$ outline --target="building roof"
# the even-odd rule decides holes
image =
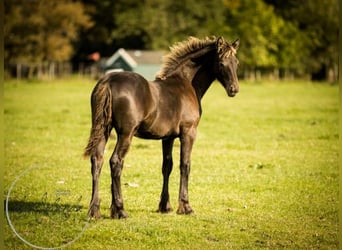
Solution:
[[[121,48],[115,52],[111,57],[107,59],[106,64],[105,62],[106,67],[109,67],[114,64],[116,60],[117,60],[121,57],[132,67],[130,68],[135,68],[137,66],[137,62],[122,48]]]
[[[106,67],[109,67],[115,63],[120,57],[125,60],[130,67],[133,68],[137,67],[138,64],[161,64],[162,62],[162,58],[165,53],[163,51],[141,50],[126,50],[122,48],[119,48],[106,62]]]
[[[162,57],[164,56],[165,52],[161,51],[145,50],[127,50],[126,52],[135,60],[137,64],[161,64],[162,62]]]

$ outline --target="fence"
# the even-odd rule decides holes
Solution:
[[[51,79],[65,77],[75,73],[82,76],[90,77],[97,80],[104,72],[100,62],[83,62],[73,67],[72,62],[46,62],[44,63],[31,64],[23,63],[19,63],[7,65],[5,63],[5,73],[7,76],[19,79],[26,78]],[[302,78],[316,80],[324,80],[330,82],[335,82],[339,79],[337,64],[333,67],[324,69],[322,73],[321,79],[316,79],[312,73],[299,73],[293,70],[270,68],[269,69],[243,68],[238,70],[239,79],[243,79],[252,81],[265,79],[274,80],[285,79],[290,80],[298,78]]]
[[[53,79],[59,77],[63,77],[72,74],[72,64],[69,62],[46,62],[44,63],[18,63],[7,65],[5,65],[5,70],[7,74],[11,77],[18,78],[16,79],[28,78],[49,79]]]

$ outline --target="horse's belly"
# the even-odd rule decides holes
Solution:
[[[135,136],[146,139],[161,139],[169,137],[177,137],[179,134],[179,128],[178,124],[174,124],[173,126],[168,122],[159,122],[156,124],[150,124],[142,123],[139,127],[135,135]]]

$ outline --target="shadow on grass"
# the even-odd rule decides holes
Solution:
[[[52,203],[41,201],[36,202],[30,201],[14,200],[10,201],[9,199],[8,204],[8,212],[25,213],[38,213],[47,215],[48,214],[58,214],[62,213],[66,216],[70,216],[71,213],[80,212],[82,211],[83,207],[82,205],[76,204],[66,204],[58,203],[57,199],[54,203]],[[6,209],[6,200],[4,200],[4,206]]]
[[[64,204],[56,202],[52,203],[42,201],[10,200],[8,202],[8,208],[6,208],[6,213],[8,223],[15,235],[26,244],[34,248],[41,249],[59,249],[72,244],[81,237],[88,227],[89,223],[87,215],[83,210],[83,206],[78,204]],[[6,207],[6,199],[4,203]]]

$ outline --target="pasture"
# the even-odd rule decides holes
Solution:
[[[125,207],[130,217],[124,220],[113,220],[109,218],[110,195],[110,174],[108,160],[115,144],[115,138],[111,138],[106,149],[106,158],[100,180],[100,190],[102,219],[87,221],[86,215],[91,195],[91,177],[89,160],[82,157],[90,129],[90,94],[95,82],[88,79],[71,78],[44,83],[33,81],[22,82],[12,81],[5,83],[4,132],[5,161],[4,178],[4,202],[9,204],[7,213],[17,234],[29,243],[37,247],[56,248],[67,244],[66,249],[279,249],[337,249],[338,239],[338,86],[305,82],[240,83],[240,92],[235,98],[228,98],[223,88],[217,83],[213,84],[202,100],[203,113],[192,155],[192,164],[189,185],[189,199],[195,213],[189,216],[176,214],[179,183],[179,142],[174,145],[174,168],[170,178],[170,201],[175,211],[168,214],[156,214],[162,185],[161,164],[161,142],[134,138],[131,148],[126,158],[122,178],[122,188]],[[4,229],[6,249],[31,249],[16,236],[7,222]]]

